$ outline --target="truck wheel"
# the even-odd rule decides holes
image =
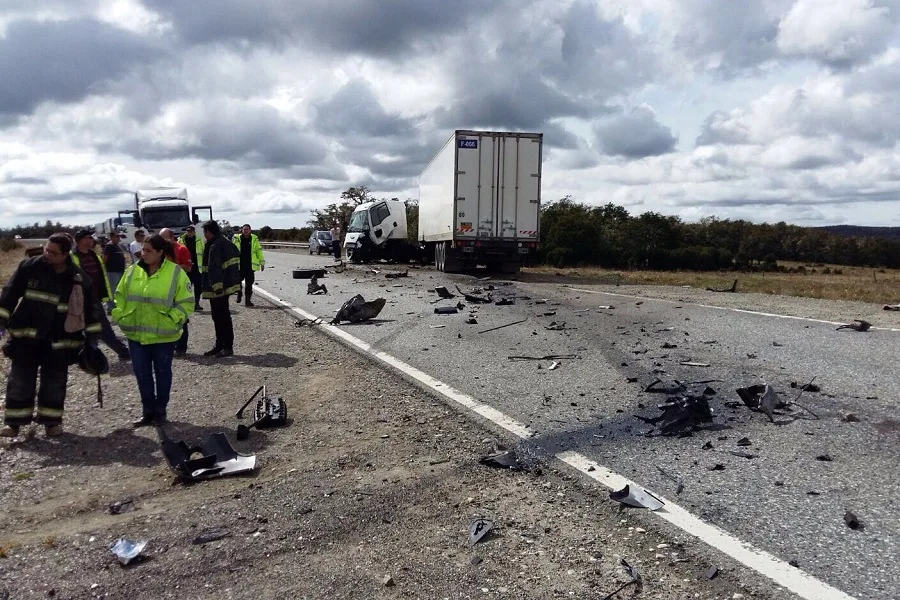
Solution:
[[[444,248],[444,244],[439,242],[435,244],[435,267],[438,272],[443,272],[444,268],[444,262],[443,258]]]

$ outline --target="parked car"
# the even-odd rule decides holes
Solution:
[[[332,237],[330,231],[313,231],[309,240],[309,253],[312,254],[316,251],[320,256],[323,252],[330,253],[332,249]]]

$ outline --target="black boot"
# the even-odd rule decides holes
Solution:
[[[218,354],[223,349],[215,345],[212,349],[203,353],[203,356],[208,357],[214,356]]]
[[[237,293],[236,298],[236,303],[240,304],[242,300],[242,291],[239,290]]]
[[[233,349],[231,348],[224,348],[217,353],[216,356],[220,358],[229,357],[233,355]]]
[[[154,423],[154,417],[151,415],[144,415],[141,419],[133,423],[133,427],[138,428],[153,425]]]

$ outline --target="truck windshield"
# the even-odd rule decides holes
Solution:
[[[114,219],[115,225],[133,225],[133,215],[125,215],[118,217]]]
[[[368,227],[367,211],[363,210],[353,212],[348,228],[348,231],[353,232],[364,232]]]
[[[187,207],[168,207],[164,208],[149,209],[142,211],[143,226],[152,229],[159,229],[167,227],[172,228],[181,228],[185,227],[191,223],[189,213]]]

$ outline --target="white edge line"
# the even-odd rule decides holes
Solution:
[[[700,307],[741,313],[786,319],[800,320],[804,321],[835,325],[841,325],[845,323],[807,317],[803,317],[743,309],[703,304],[687,300],[679,301],[668,299],[611,292],[564,286],[564,288],[569,290],[593,294],[662,302],[673,304],[688,304]],[[900,332],[900,328],[873,327],[869,330],[875,330],[893,332]]]
[[[678,505],[649,490],[665,502],[665,506],[653,513],[657,516],[732,558],[806,600],[855,600],[853,597],[821,581],[771,554],[742,541],[718,527],[705,522]],[[492,407],[461,392],[422,371],[372,346],[336,326],[323,323],[316,326],[327,334],[344,342],[414,379],[436,393],[483,417],[512,434],[526,440],[534,436],[536,432]],[[633,481],[574,451],[565,451],[555,455],[556,458],[611,490],[620,490],[626,485],[641,487]],[[315,320],[319,318],[257,286],[255,290],[274,303],[287,309],[303,319]]]

